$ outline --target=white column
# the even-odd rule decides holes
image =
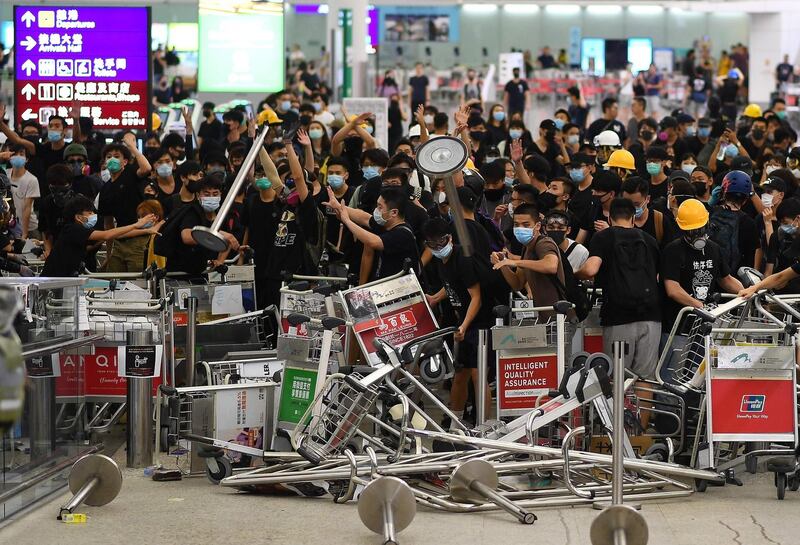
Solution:
[[[796,64],[800,61],[800,34],[796,30],[796,22],[800,12],[796,11],[777,13],[750,13],[749,42],[749,101],[765,105],[769,105],[770,95],[775,89],[775,68],[782,60],[784,54],[788,54],[790,62]]]
[[[352,62],[353,97],[359,97],[365,96],[365,92],[368,87],[366,83],[368,55],[366,49],[367,27],[367,0],[346,0],[346,7],[352,10],[353,29],[352,30],[352,48],[350,58]]]

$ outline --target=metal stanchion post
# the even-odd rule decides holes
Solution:
[[[127,377],[127,407],[128,413],[127,436],[127,467],[140,468],[149,466],[153,460],[154,441],[152,416],[153,412],[152,399],[152,378],[146,377]],[[152,330],[133,330],[127,332],[126,338],[128,346],[147,346],[153,343]]]
[[[622,341],[614,341],[613,346],[613,358],[614,367],[613,374],[614,378],[613,385],[613,404],[614,408],[613,421],[612,471],[612,505],[621,505],[623,501],[624,453],[623,445],[624,439],[624,401],[625,391],[624,387],[625,379],[624,357],[627,350],[627,344]]]
[[[186,344],[184,364],[185,364],[185,386],[189,387],[194,386],[194,376],[195,360],[196,338],[197,315],[198,297],[188,297],[186,303],[188,316],[186,334]]]
[[[29,391],[30,437],[31,461],[49,458],[55,450],[55,417],[56,413],[55,392],[55,377],[30,377],[29,382]]]
[[[488,368],[489,350],[488,341],[489,331],[481,328],[478,332],[478,384],[476,392],[476,399],[477,417],[476,427],[481,426],[486,420],[486,400],[488,384]]]
[[[612,346],[613,364],[613,405],[614,409],[613,422],[612,469],[612,501],[592,523],[590,531],[591,545],[646,545],[649,537],[648,525],[642,515],[636,509],[641,507],[623,503],[624,453],[624,414],[625,376],[624,359],[629,346],[623,341],[615,341]]]

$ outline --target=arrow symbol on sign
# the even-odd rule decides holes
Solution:
[[[32,23],[35,21],[35,17],[30,11],[26,11],[21,18],[22,19],[20,20],[26,24],[26,28],[30,28]]]
[[[22,88],[21,93],[21,94],[25,96],[26,100],[30,100],[31,96],[36,95],[35,88],[29,83]]]
[[[21,116],[23,120],[26,120],[35,119],[37,116],[30,107],[23,112]]]
[[[36,65],[29,59],[23,63],[21,67],[22,71],[26,72],[26,76],[30,76],[32,71],[36,69]]]
[[[28,36],[19,44],[25,46],[27,51],[31,51],[37,44],[36,40],[35,40],[30,36]]]

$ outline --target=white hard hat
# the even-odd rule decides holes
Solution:
[[[421,129],[419,124],[416,124],[409,129],[408,137],[411,138],[416,137],[420,137],[421,135]]]
[[[606,146],[610,146],[617,147],[621,146],[619,135],[615,131],[611,130],[605,130],[600,133],[595,137],[593,142],[595,147]]]

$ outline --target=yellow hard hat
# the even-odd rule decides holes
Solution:
[[[636,169],[634,156],[628,150],[622,149],[614,151],[610,156],[607,163],[604,164],[605,167],[616,167],[628,170],[634,170]]]
[[[688,231],[704,227],[708,223],[709,217],[709,212],[703,203],[696,199],[688,199],[681,204],[677,211],[676,221],[680,229],[684,231]]]
[[[154,131],[158,131],[161,125],[161,118],[155,113],[153,113],[151,118],[152,120],[152,130]]]
[[[753,118],[757,118],[762,116],[762,112],[761,108],[758,104],[752,103],[747,105],[743,112],[743,116]]]
[[[272,109],[267,108],[263,110],[258,114],[257,121],[259,125],[267,124],[271,125],[277,123],[281,123],[282,121]]]

